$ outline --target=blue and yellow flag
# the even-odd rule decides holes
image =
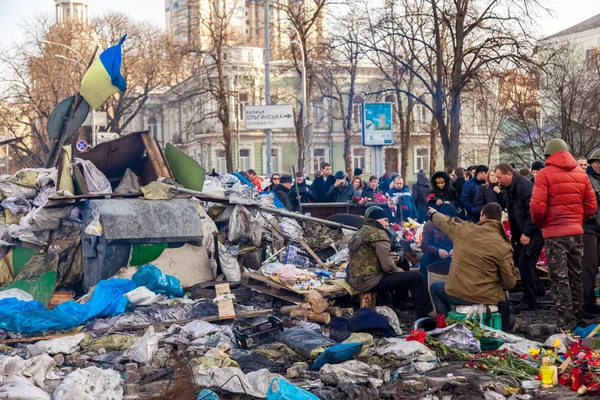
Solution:
[[[109,97],[118,92],[122,92],[126,90],[126,83],[120,71],[122,63],[122,44],[128,35],[124,35],[117,45],[111,47],[102,52],[99,58],[94,61],[87,71],[82,81],[79,92],[85,99],[92,109],[96,109],[103,105]]]

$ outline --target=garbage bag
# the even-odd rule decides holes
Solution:
[[[131,360],[137,363],[146,365],[152,362],[152,360],[158,349],[159,336],[155,332],[153,326],[150,326],[142,337],[131,347],[124,352],[123,358]]]
[[[75,162],[72,164],[75,165],[80,164],[83,168],[84,178],[88,189],[90,194],[105,193],[112,193],[112,187],[110,183],[106,177],[91,161],[78,158],[75,158]]]
[[[312,354],[316,357],[315,353],[324,351],[328,347],[330,347],[336,344],[333,340],[327,338],[322,335],[311,330],[299,328],[292,328],[281,333],[278,340],[306,359],[310,359]]]
[[[177,297],[183,297],[184,293],[183,288],[182,288],[178,279],[170,275],[166,275],[157,267],[151,264],[147,264],[140,267],[137,272],[133,275],[132,280],[139,286],[144,286],[156,293]]]
[[[476,353],[481,352],[481,345],[479,340],[475,338],[472,331],[467,328],[463,323],[455,323],[445,328],[437,329],[428,332],[428,335],[435,337],[446,346],[456,348],[460,350]]]
[[[378,387],[390,381],[390,370],[384,370],[380,367],[376,365],[370,366],[363,362],[356,360],[349,361],[336,365],[327,364],[320,369],[319,376],[323,384],[328,385],[337,385],[344,382],[359,383],[369,383],[376,387]]]
[[[36,185],[38,189],[43,190],[42,188],[49,187],[54,187],[57,179],[57,169],[53,168],[43,169],[45,168],[41,168],[34,170],[38,173],[36,181]]]
[[[23,186],[13,183],[6,181],[2,181],[4,182],[0,182],[0,192],[2,192],[3,198],[16,197],[22,197],[28,199],[33,199],[37,196],[38,192],[34,187],[29,187]]]
[[[27,349],[31,357],[43,354],[72,354],[86,335],[83,333],[77,335],[45,340],[40,341],[32,345],[28,345]]]
[[[219,258],[222,270],[227,282],[241,282],[241,273],[240,266],[237,261],[237,258],[228,253],[226,248],[220,243],[218,244],[219,250]],[[214,256],[211,259],[211,264],[213,269],[213,273],[216,277],[217,267],[216,260]]]
[[[202,193],[209,195],[211,195],[217,197],[225,197],[225,193],[221,185],[218,181],[212,180],[207,179],[209,178],[205,178],[205,181],[202,189]]]
[[[382,356],[392,353],[396,355],[399,360],[414,359],[425,362],[432,361],[437,359],[436,354],[431,350],[421,343],[417,341],[406,341],[405,339],[395,338],[383,338],[378,344],[375,350],[377,355]]]
[[[0,398],[4,399],[21,400],[51,400],[51,396],[39,388],[30,383],[25,377],[18,375],[13,375],[4,378],[0,387]]]
[[[311,370],[319,370],[326,364],[337,364],[354,359],[361,351],[364,343],[356,342],[352,342],[350,343],[344,343],[335,345],[328,348],[318,356],[311,368]]]
[[[151,182],[147,185],[142,187],[141,190],[144,195],[144,198],[150,200],[169,200],[173,197],[171,193],[170,185],[158,182]]]
[[[57,381],[61,378],[54,374],[53,369],[56,365],[54,359],[48,355],[43,354],[25,360],[18,356],[10,357],[0,356],[0,378],[19,375],[25,377],[32,383],[43,390],[47,390],[52,385],[52,381]]]
[[[267,400],[318,400],[318,397],[298,387],[287,381],[282,379],[277,378],[272,380],[268,391],[266,395]]]
[[[42,188],[38,194],[32,202],[33,206],[38,207],[42,207],[46,205],[49,200],[50,196],[54,195],[55,188],[52,186],[47,186],[43,188]]]
[[[43,231],[58,230],[61,224],[61,221],[70,215],[72,207],[62,207],[60,208],[39,208],[32,211],[31,220],[32,225],[30,228],[33,233]]]
[[[34,300],[33,296],[30,294],[20,289],[12,288],[14,289],[9,289],[2,291],[0,291],[0,300],[7,298],[15,298],[19,300],[26,301],[30,301]]]
[[[28,213],[32,208],[32,207],[28,200],[22,197],[9,197],[4,199],[1,203],[2,207],[8,209],[15,215],[24,213]]]
[[[285,238],[294,242],[298,242],[303,239],[303,231],[301,225],[297,221],[290,218],[283,218],[279,225],[282,232]]]
[[[134,194],[140,192],[140,185],[138,176],[129,168],[127,168],[123,177],[119,185],[114,192],[116,194]]]
[[[226,367],[220,368],[216,367],[212,367],[208,370],[201,366],[194,367],[194,382],[197,386],[218,388],[231,393],[245,393],[251,397],[262,398],[266,398],[266,394],[273,379],[279,378],[284,379],[279,375],[271,373],[266,369],[263,369],[244,374],[240,368],[230,367]]]
[[[196,399],[197,400],[220,400],[219,396],[217,394],[210,390],[206,388],[201,390]]]
[[[39,301],[21,301],[14,298],[0,299],[0,328],[7,331],[25,333],[41,332],[49,330],[69,329],[78,326],[95,317],[102,318],[121,314],[126,310],[127,300],[123,295],[137,287],[134,281],[122,279],[110,279],[98,283],[89,301],[84,304],[78,304],[75,300],[62,303],[48,311]]]
[[[252,245],[259,247],[261,245],[262,233],[260,229],[260,223],[243,205],[236,205],[229,220],[228,231],[228,240],[235,243],[244,238],[249,239]]]
[[[132,291],[125,294],[125,298],[126,297],[130,305],[135,306],[148,306],[154,304],[164,298],[162,297],[164,296],[156,294],[144,286],[140,286]]]
[[[48,231],[41,231],[34,234],[31,229],[27,228],[17,225],[9,225],[9,231],[11,236],[18,239],[23,242],[31,243],[40,246],[42,246],[48,241],[50,232]]]
[[[61,384],[57,388],[54,393],[54,400],[95,400],[99,399],[108,400],[119,400],[123,398],[123,389],[120,384],[121,378],[118,371],[111,369],[103,369],[92,366],[84,369],[78,369],[69,374]]]

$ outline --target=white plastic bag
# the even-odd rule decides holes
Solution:
[[[110,183],[106,177],[91,161],[75,158],[74,165],[80,164],[83,168],[84,178],[90,194],[103,193],[112,193],[112,187]]]
[[[150,326],[144,335],[131,347],[123,353],[123,358],[133,361],[140,364],[147,364],[151,363],[154,356],[158,349],[159,336],[155,334],[154,327]]]
[[[103,229],[99,219],[100,215],[98,210],[93,210],[93,219],[87,227],[86,226],[85,232],[86,234],[98,236],[102,236]]]

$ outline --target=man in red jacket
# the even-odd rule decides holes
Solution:
[[[596,198],[588,177],[568,151],[567,143],[560,139],[552,139],[547,145],[545,151],[546,167],[537,173],[530,203],[530,212],[533,223],[541,228],[545,241],[552,294],[558,310],[558,326],[565,330],[573,330],[583,318],[583,289],[581,280],[583,245],[583,221],[593,215],[596,209]]]

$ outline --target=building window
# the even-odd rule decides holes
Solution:
[[[220,173],[224,173],[227,172],[226,161],[225,154],[225,150],[217,150],[215,153],[216,172]]]
[[[413,118],[415,125],[415,129],[421,130],[425,130],[428,123],[429,123],[428,114],[428,109],[422,104],[415,104],[413,111]]]
[[[250,157],[250,153],[251,153],[249,149],[240,149],[239,154],[239,170],[242,171],[246,171],[250,169],[251,168],[250,163],[251,159]]]
[[[281,171],[280,164],[280,151],[281,150],[272,148],[271,151],[271,163],[272,171],[274,172]]]
[[[238,117],[240,121],[244,121],[245,119],[245,109],[248,102],[248,94],[246,93],[240,93],[239,96],[239,106]]]
[[[320,171],[321,162],[322,163],[326,161],[325,157],[326,153],[326,149],[322,148],[314,148],[313,151],[312,163],[313,165],[313,171]]]
[[[429,167],[429,148],[416,148],[415,151],[415,173],[419,171],[420,170],[427,172]]]
[[[358,148],[354,148],[352,152],[353,158],[353,164],[354,168],[359,168],[364,171],[365,171],[366,163],[366,148],[362,147]]]
[[[158,126],[157,119],[153,117],[150,117],[147,122],[147,128],[150,133],[154,138],[158,138]]]
[[[321,101],[313,101],[312,103],[312,107],[311,120],[316,123],[320,122],[324,119],[325,113],[324,104],[323,100],[319,100]]]

